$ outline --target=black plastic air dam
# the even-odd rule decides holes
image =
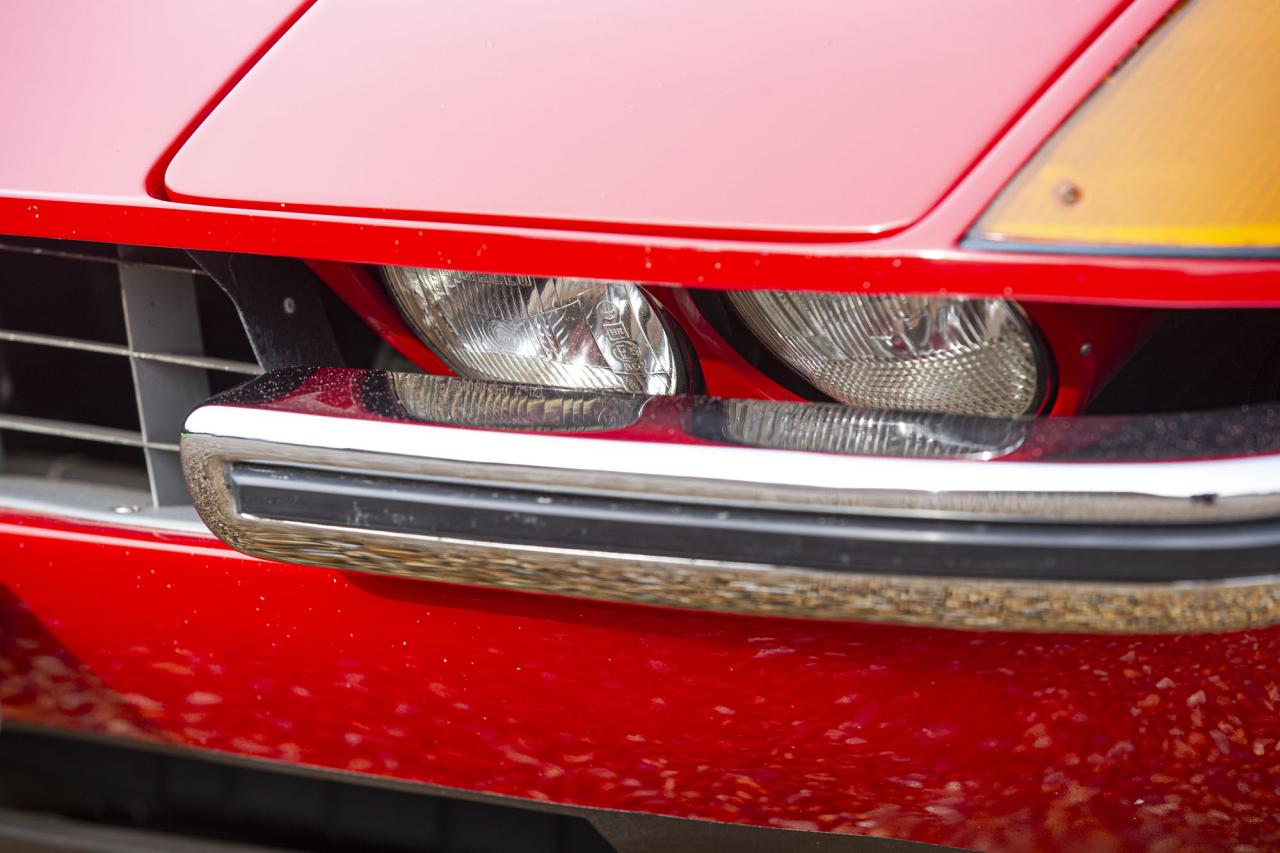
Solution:
[[[235,464],[225,470],[240,513],[260,519],[483,542],[736,562],[740,561],[833,571],[1021,579],[1159,582],[1214,579],[1271,574],[1280,560],[1280,523],[1272,521],[1190,526],[1077,526],[897,519],[739,508],[718,509],[699,504],[539,492],[418,479],[362,476],[286,466]]]
[[[967,628],[1144,632],[1234,630],[1280,622],[1280,406],[1170,416],[996,419],[858,411],[834,405],[600,394],[371,371],[302,368],[268,374],[199,408],[189,417],[182,443],[184,470],[196,506],[209,528],[245,554],[295,563],[597,599],[792,617],[867,620]]]

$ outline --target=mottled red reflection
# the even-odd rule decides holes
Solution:
[[[1142,637],[977,633],[730,616],[581,601],[326,571],[247,559],[207,540],[87,528],[10,515],[0,531],[0,698],[7,718],[524,797],[727,821],[892,836],[993,850],[1270,849],[1280,840],[1280,629],[1226,635]]]

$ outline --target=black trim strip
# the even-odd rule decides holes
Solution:
[[[666,500],[623,499],[397,477],[358,475],[306,467],[237,463],[227,467],[227,478],[240,513],[261,519],[480,542],[807,568],[835,572],[982,578],[1126,582],[1204,581],[1276,574],[1280,561],[1280,520],[1196,525],[1081,525],[965,522],[925,518],[877,518],[799,511],[720,507]]]

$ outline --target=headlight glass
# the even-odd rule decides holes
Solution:
[[[1047,384],[1043,356],[1031,328],[1016,305],[1004,300],[917,296],[868,296],[834,293],[766,291],[729,292],[728,299],[752,331],[778,357],[826,394],[850,405],[877,409],[1013,416],[1035,412],[1042,404]]]
[[[401,312],[423,341],[447,364],[462,377],[576,389],[634,392],[652,395],[675,394],[688,389],[688,370],[676,337],[679,332],[639,284],[583,279],[493,275],[423,268],[389,267],[383,269],[384,279]]]

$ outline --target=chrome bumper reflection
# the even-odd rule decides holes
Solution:
[[[195,505],[214,533],[246,553],[294,562],[614,600],[791,616],[1010,629],[1150,631],[1223,630],[1280,622],[1280,592],[1273,579],[1280,545],[1280,408],[1142,418],[1004,419],[857,412],[839,406],[575,393],[405,374],[342,370],[294,370],[269,373],[192,413],[181,446]]]

